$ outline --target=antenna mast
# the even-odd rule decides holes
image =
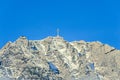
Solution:
[[[60,32],[58,27],[57,30],[57,37],[59,37],[59,32]]]

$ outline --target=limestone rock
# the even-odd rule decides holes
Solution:
[[[119,80],[120,78],[120,51],[106,44],[103,44],[97,41],[95,42],[86,42],[82,40],[80,41],[69,42],[65,40],[61,37],[48,37],[44,39],[40,40],[28,40],[26,37],[22,36],[19,38],[14,42],[8,42],[0,51],[0,80],[48,80]]]

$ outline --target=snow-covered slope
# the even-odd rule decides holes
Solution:
[[[29,40],[25,37],[23,36],[19,38],[14,42],[8,42],[0,51],[0,74],[1,78],[0,79],[5,78],[12,80],[16,79],[17,80],[120,80],[120,51],[106,44],[103,44],[97,41],[98,42],[92,42],[78,41],[70,42],[66,41],[61,37],[48,37],[44,39],[40,40]]]

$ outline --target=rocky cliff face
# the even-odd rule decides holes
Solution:
[[[120,51],[115,49],[115,48],[108,46],[110,45],[99,43],[101,42],[92,42],[78,41],[70,42],[66,41],[61,37],[48,37],[42,40],[29,40],[25,37],[20,37],[14,42],[8,42],[0,51],[0,76],[1,76],[0,80],[48,80],[120,80]]]

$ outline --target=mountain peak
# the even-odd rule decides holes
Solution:
[[[17,39],[18,40],[16,41],[27,40],[27,37],[23,36],[21,36]]]
[[[1,68],[0,69],[1,73],[0,74],[1,77],[8,76],[7,78],[9,78],[8,80],[11,78],[16,80],[23,79],[25,80],[32,79],[55,80],[102,80],[115,80],[120,79],[119,72],[120,62],[119,64],[120,58],[120,51],[115,49],[112,47],[106,44],[102,44],[101,42],[87,42],[83,40],[70,42],[64,40],[63,37],[58,36],[54,37],[50,36],[44,39],[40,40],[28,40],[26,37],[22,36],[21,37],[17,39],[14,43],[8,42],[0,51],[0,60],[1,58],[0,64]]]

